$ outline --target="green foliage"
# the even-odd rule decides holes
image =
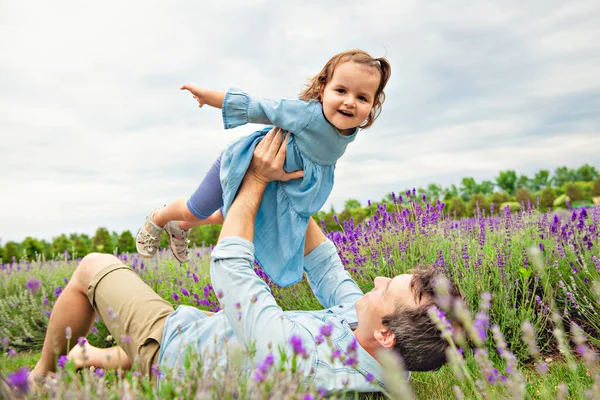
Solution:
[[[503,210],[508,206],[511,212],[512,213],[517,212],[521,210],[521,204],[517,202],[505,202],[500,205],[500,209]]]
[[[55,237],[52,242],[51,249],[51,253],[55,256],[64,254],[65,251],[71,254],[73,251],[73,244],[71,240],[64,234]]]
[[[45,249],[44,244],[40,241],[29,236],[26,237],[21,246],[25,259],[32,261],[38,259],[44,255]]]
[[[510,196],[505,192],[495,192],[491,197],[489,203],[494,205],[494,214],[498,214],[501,210],[501,205],[510,201]]]
[[[114,248],[111,242],[111,238],[109,233],[107,229],[103,227],[97,229],[95,234],[92,239],[92,251],[104,253],[112,253]]]
[[[569,197],[572,202],[579,201],[583,200],[584,198],[583,190],[582,190],[581,186],[573,182],[569,183],[567,183],[565,194]]]
[[[498,177],[495,178],[496,185],[500,188],[505,192],[512,194],[515,192],[517,180],[517,176],[516,171],[512,170],[506,170],[508,171],[503,171],[499,173]]]
[[[594,196],[600,196],[600,178],[597,178],[594,182],[591,192],[591,195]]]
[[[471,217],[475,215],[477,207],[481,216],[485,210],[488,215],[489,206],[488,202],[484,194],[478,193],[474,193],[471,197],[466,205],[466,210],[467,216]]]
[[[535,199],[529,190],[525,188],[520,188],[516,190],[515,196],[516,202],[519,204],[523,204],[524,207],[527,208],[530,206],[533,208],[536,204],[536,200]]]
[[[29,290],[21,289],[20,291],[0,298],[0,320],[4,322],[0,326],[0,338],[9,338],[11,347],[17,350],[39,349],[43,343],[48,319],[40,306],[40,296],[34,296]]]
[[[518,179],[516,184],[516,188],[518,189],[521,188],[530,189],[531,187],[531,181],[526,175],[522,174],[521,174]]]
[[[590,165],[586,163],[576,171],[576,181],[592,182],[596,179],[600,177],[600,173],[595,167]]]
[[[550,172],[547,170],[541,170],[536,173],[534,177],[530,183],[530,189],[535,192],[537,192],[549,186],[551,182],[550,179]]]
[[[460,197],[455,197],[450,200],[450,202],[448,205],[448,211],[452,217],[461,218],[466,216],[467,212],[467,210],[465,204]]]
[[[19,252],[19,246],[16,242],[10,241],[5,244],[4,248],[3,261],[5,263],[10,263],[14,259],[18,261],[20,259]]]
[[[570,201],[569,197],[565,194],[562,194],[555,199],[553,203],[553,207],[562,207],[566,206],[566,203]]]
[[[118,238],[116,247],[120,253],[131,253],[136,251],[135,239],[129,230],[126,230],[121,233]]]
[[[549,187],[545,187],[542,191],[540,195],[540,205],[541,211],[545,212],[551,210],[555,199],[556,199],[556,195],[553,189]]]

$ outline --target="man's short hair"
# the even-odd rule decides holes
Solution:
[[[394,350],[402,356],[406,370],[411,371],[429,371],[438,369],[446,363],[446,350],[449,345],[447,341],[441,337],[441,333],[429,316],[428,309],[434,305],[442,309],[436,301],[435,291],[436,279],[441,275],[431,268],[410,271],[413,275],[410,284],[410,288],[418,305],[414,307],[398,306],[393,314],[383,317],[382,324],[394,332],[395,340]],[[451,299],[461,298],[460,292],[453,281],[449,279],[449,295]]]

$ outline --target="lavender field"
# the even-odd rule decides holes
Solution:
[[[600,341],[600,207],[543,213],[534,205],[521,205],[524,211],[496,210],[478,210],[474,218],[456,220],[446,213],[444,203],[429,204],[408,191],[404,196],[394,197],[393,207],[371,204],[372,216],[363,223],[343,222],[342,230],[327,233],[337,246],[343,262],[364,291],[368,291],[375,275],[394,276],[414,268],[432,266],[452,276],[467,300],[468,308],[450,307],[446,310],[430,310],[443,336],[450,342],[449,365],[437,372],[414,374],[410,384],[402,383],[394,356],[384,365],[389,379],[381,394],[368,396],[389,398],[600,398],[600,375],[597,354]],[[86,394],[92,398],[116,398],[126,394],[132,398],[318,398],[324,395],[318,388],[304,386],[293,370],[294,346],[290,346],[285,356],[276,353],[272,360],[256,360],[250,374],[241,374],[235,366],[225,371],[213,371],[201,377],[188,372],[184,377],[165,371],[156,371],[160,388],[134,371],[119,375],[99,370],[76,373],[74,364],[62,358],[56,375],[45,384],[48,397],[82,396]],[[64,257],[55,260],[6,264],[0,267],[0,337],[2,349],[0,396],[32,395],[23,378],[35,361],[31,356],[23,367],[15,361],[23,354],[39,351],[50,311],[78,262]],[[197,249],[190,263],[181,267],[165,251],[149,261],[134,254],[120,255],[154,290],[174,305],[185,304],[212,311],[219,311],[219,303],[209,281],[209,249]],[[305,281],[288,288],[276,287],[257,267],[256,272],[268,283],[283,309],[317,309],[321,307]],[[97,321],[87,339],[96,346],[109,347],[107,328]],[[452,329],[448,320],[458,320],[463,329]],[[190,367],[202,362],[199,358],[190,361]]]

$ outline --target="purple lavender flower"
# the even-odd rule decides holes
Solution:
[[[87,342],[86,338],[84,337],[79,337],[77,343],[79,346],[84,347]]]
[[[308,393],[304,396],[303,400],[314,400],[315,398],[313,394]]]
[[[194,273],[192,273],[192,276],[194,283],[198,283],[199,281],[199,280],[198,276]]]
[[[26,393],[29,391],[28,376],[29,372],[27,368],[24,367],[14,373],[9,375],[7,381],[8,385],[15,389],[18,392],[22,393]]]
[[[62,292],[62,288],[61,286],[57,286],[54,290],[54,293],[57,298],[59,297]]]
[[[264,382],[265,379],[268,372],[270,368],[273,364],[274,362],[274,358],[272,353],[269,353],[263,362],[257,365],[257,366],[254,377],[255,381],[260,382]]]
[[[160,379],[163,375],[164,374],[160,371],[160,367],[156,364],[153,364],[151,368],[151,372],[152,376],[154,376],[158,379]]]
[[[7,354],[8,352],[8,357],[11,358],[12,358],[16,357],[18,353],[17,352],[14,348],[9,348]]]
[[[326,325],[321,326],[320,328],[320,332],[323,336],[327,337],[331,336],[333,329],[333,322],[332,324],[331,322]]]
[[[100,378],[104,378],[105,374],[105,370],[101,368],[97,368],[94,372],[95,372],[96,377]]]
[[[64,369],[68,361],[68,357],[64,355],[63,355],[59,357],[57,361],[57,366],[62,369]]]
[[[31,277],[28,281],[25,287],[33,293],[36,293],[40,288],[41,287],[41,283],[37,278],[33,277]]]
[[[367,381],[367,382],[371,383],[374,382],[375,378],[374,375],[369,372],[365,377]]]
[[[180,288],[180,289],[183,296],[189,296],[190,294],[190,292],[186,289],[183,287]]]
[[[172,295],[173,300],[177,302],[178,300],[179,302],[179,297],[177,293],[173,292]]]
[[[0,343],[4,349],[5,348],[8,347],[9,343],[10,343],[10,339],[8,337],[4,337],[0,342]]]
[[[293,335],[290,340],[290,344],[291,344],[293,348],[294,354],[299,354],[304,356],[306,354],[306,350],[303,346],[302,339],[301,337],[297,335]]]
[[[324,338],[323,335],[319,334],[320,335],[315,336],[315,341],[317,345],[319,345],[323,343],[324,342]]]

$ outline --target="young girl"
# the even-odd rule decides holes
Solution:
[[[186,83],[181,89],[190,91],[201,107],[206,104],[222,110],[225,129],[229,129],[248,123],[271,124],[291,133],[287,147],[285,171],[304,170],[303,178],[269,184],[264,194],[256,220],[254,240],[255,258],[267,275],[280,286],[292,285],[302,279],[305,234],[309,218],[322,208],[333,187],[336,162],[344,153],[347,145],[355,139],[358,130],[370,127],[378,116],[385,98],[384,89],[392,72],[386,58],[373,58],[362,50],[350,50],[334,55],[316,76],[310,79],[298,99],[272,100],[250,96],[239,89],[231,89],[225,93]],[[173,254],[181,263],[189,260],[187,235],[190,228],[197,225],[222,223],[246,172],[256,145],[273,127],[269,126],[235,142],[220,155],[198,188],[188,200],[180,199],[150,213],[136,238],[137,251],[144,257],[151,257],[156,253],[163,229],[168,233]]]

